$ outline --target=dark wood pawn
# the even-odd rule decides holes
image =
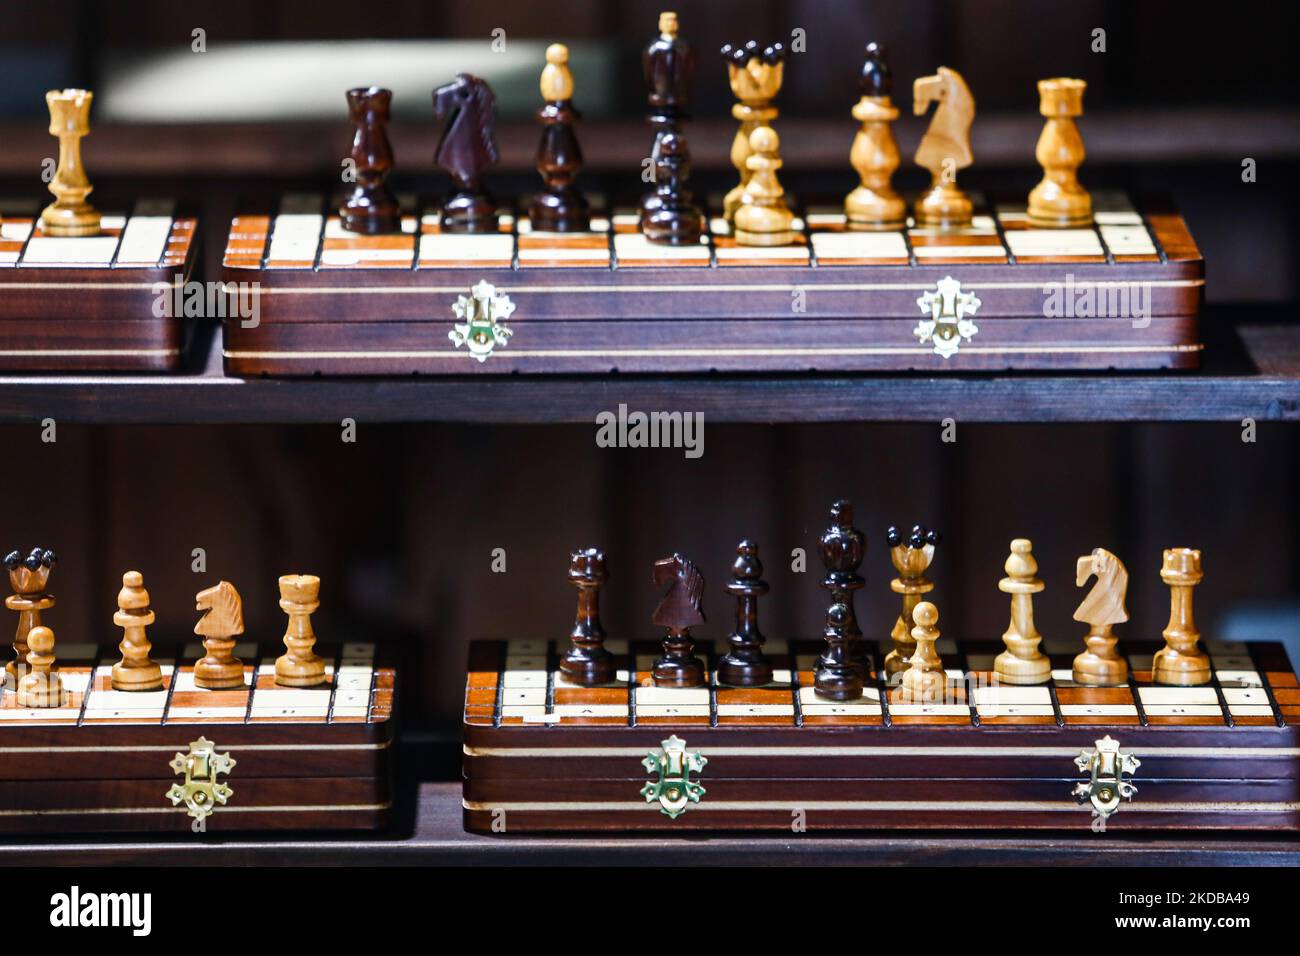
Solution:
[[[732,577],[725,589],[736,597],[736,619],[735,630],[729,637],[729,650],[718,662],[718,680],[726,685],[747,687],[766,685],[772,681],[773,669],[763,653],[764,638],[758,626],[758,598],[769,592],[769,585],[761,579],[763,568],[758,556],[758,547],[747,539],[737,545],[737,556],[732,568]]]
[[[459,233],[490,233],[498,230],[497,203],[484,189],[481,182],[484,172],[499,161],[499,153],[495,138],[495,95],[487,82],[470,74],[461,73],[451,82],[433,92],[433,111],[435,119],[444,124],[434,158],[435,164],[449,173],[453,181],[453,189],[441,207],[440,226],[443,231]]]
[[[585,686],[595,686],[612,682],[615,677],[614,658],[604,646],[606,635],[599,618],[599,593],[608,578],[604,554],[594,547],[571,553],[568,579],[578,590],[578,600],[574,626],[570,635],[572,645],[560,662],[560,672],[572,682]]]
[[[568,66],[568,48],[561,44],[552,44],[546,51],[547,65],[541,74],[540,88],[544,104],[537,115],[544,128],[536,156],[536,167],[543,181],[543,188],[531,200],[529,215],[533,229],[548,232],[582,232],[590,229],[590,215],[587,201],[573,184],[584,160],[572,125],[579,116],[571,101],[574,85]]]
[[[850,500],[842,499],[833,503],[831,510],[832,525],[824,532],[819,541],[819,547],[826,574],[819,585],[830,593],[832,604],[845,605],[848,617],[844,627],[849,641],[849,655],[852,660],[864,665],[868,657],[867,650],[854,610],[854,596],[865,584],[864,578],[857,573],[865,557],[866,535],[853,526],[853,506]]]
[[[848,628],[852,615],[848,606],[837,602],[828,609],[824,633],[826,648],[817,661],[814,686],[817,693],[834,700],[851,700],[861,696],[864,685],[863,670],[849,658],[850,639]]]
[[[690,157],[685,139],[675,132],[668,132],[659,140],[658,147],[656,202],[643,216],[643,233],[649,241],[675,245],[698,244],[703,228],[703,217],[699,208],[695,206],[691,192],[684,188],[684,183],[689,174]]]
[[[694,49],[678,36],[678,20],[675,12],[664,12],[659,15],[659,33],[648,45],[642,55],[643,72],[648,94],[648,108],[647,120],[655,132],[650,156],[655,170],[656,182],[661,183],[659,169],[663,138],[670,133],[676,135],[680,141],[682,154],[688,156],[682,125],[688,118],[688,108],[696,61]],[[646,220],[661,204],[660,190],[656,189],[643,195],[641,211],[643,226]],[[688,166],[681,177],[683,183],[689,174]]]
[[[704,578],[695,565],[679,553],[655,562],[652,581],[658,586],[667,589],[652,617],[652,624],[666,628],[668,632],[663,641],[663,655],[654,662],[652,674],[656,686],[691,687],[705,684],[705,669],[703,661],[694,654],[694,641],[689,629],[706,622],[703,606]]]
[[[352,191],[340,208],[341,225],[345,230],[368,235],[396,232],[400,230],[400,213],[398,201],[384,180],[393,166],[394,157],[387,133],[392,93],[387,89],[371,87],[351,89],[346,94],[351,119],[356,125],[350,156],[355,168],[355,183]]]

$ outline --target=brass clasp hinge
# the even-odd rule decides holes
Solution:
[[[237,762],[228,754],[217,753],[215,744],[201,735],[197,740],[190,743],[188,753],[177,752],[170,765],[175,773],[184,775],[184,782],[175,784],[166,793],[175,807],[184,802],[189,816],[201,822],[214,811],[217,805],[225,805],[234,791],[226,784],[218,781],[218,774],[228,774]]]
[[[675,819],[686,811],[690,803],[699,803],[706,791],[701,784],[690,779],[690,773],[700,773],[708,761],[703,755],[686,751],[686,742],[673,735],[661,742],[661,750],[649,752],[641,762],[649,773],[658,775],[658,779],[647,782],[640,791],[647,803],[659,802],[662,812],[671,819]]]
[[[454,325],[448,336],[456,349],[464,345],[471,356],[482,364],[497,348],[506,346],[513,331],[504,323],[513,313],[516,307],[509,297],[485,280],[481,280],[472,287],[468,296],[461,295],[453,305],[452,310],[456,318],[463,321]]]
[[[1080,804],[1090,800],[1095,815],[1104,821],[1119,808],[1121,800],[1131,799],[1137,788],[1131,781],[1123,779],[1125,774],[1132,774],[1142,765],[1138,757],[1120,751],[1120,743],[1107,736],[1095,742],[1095,750],[1084,750],[1074,761],[1079,770],[1089,774],[1089,780],[1076,785],[1072,793]]]
[[[971,318],[979,309],[981,301],[975,294],[963,291],[959,281],[949,276],[937,282],[934,290],[924,292],[916,301],[921,311],[929,316],[921,321],[913,331],[921,342],[932,344],[934,352],[946,359],[958,352],[962,340],[970,341],[979,329]]]

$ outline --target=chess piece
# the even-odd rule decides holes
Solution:
[[[1085,157],[1084,145],[1074,119],[1083,113],[1082,101],[1087,82],[1077,79],[1056,78],[1039,81],[1040,112],[1047,120],[1036,147],[1035,156],[1044,171],[1044,178],[1028,195],[1028,215],[1031,225],[1043,227],[1076,227],[1089,225],[1092,220],[1091,196],[1078,181],[1077,172]]]
[[[922,595],[930,593],[935,585],[924,576],[933,559],[935,548],[941,539],[939,533],[916,524],[905,539],[895,526],[887,529],[887,539],[890,549],[890,558],[899,576],[890,582],[891,591],[902,596],[902,608],[891,632],[893,649],[885,658],[884,666],[887,677],[904,671],[915,652],[912,634],[914,624],[913,615]]]
[[[783,164],[779,156],[779,136],[770,126],[760,126],[751,134],[750,143],[751,152],[746,161],[751,176],[744,188],[740,205],[734,217],[734,237],[738,245],[768,247],[786,245],[794,242],[795,236],[792,227],[794,216],[784,200],[784,192],[776,174]]]
[[[848,652],[850,659],[865,666],[867,653],[854,608],[854,593],[865,585],[865,579],[857,573],[865,556],[866,536],[853,526],[853,506],[850,500],[841,499],[834,502],[831,508],[832,525],[819,538],[819,550],[826,573],[819,586],[829,592],[832,605],[845,605],[847,616],[844,626],[849,645]]]
[[[1033,595],[1041,592],[1046,585],[1035,577],[1038,567],[1032,553],[1032,541],[1018,537],[1011,542],[1011,552],[1004,566],[1007,576],[999,581],[998,589],[1010,595],[1010,624],[1002,639],[1007,649],[995,658],[994,669],[998,679],[1004,683],[1022,685],[1043,683],[1051,678],[1050,660],[1038,649],[1041,638],[1035,627],[1033,619]]]
[[[1081,587],[1092,577],[1097,581],[1074,613],[1073,619],[1091,625],[1085,638],[1086,650],[1075,658],[1073,664],[1073,678],[1076,683],[1095,686],[1116,686],[1124,684],[1128,677],[1127,661],[1116,652],[1117,638],[1112,634],[1113,625],[1129,620],[1125,605],[1128,577],[1126,567],[1115,555],[1105,549],[1097,548],[1090,554],[1077,558],[1076,586]]]
[[[19,613],[13,644],[15,659],[6,665],[7,676],[15,681],[26,671],[28,650],[27,637],[32,629],[41,625],[41,612],[54,606],[56,600],[46,591],[49,575],[58,558],[53,551],[36,547],[25,558],[16,550],[8,554],[4,560],[13,593],[5,602],[7,608]]]
[[[911,632],[911,636],[915,649],[901,678],[902,700],[906,702],[922,704],[939,702],[942,698],[947,676],[935,646],[940,634],[936,626],[939,614],[935,605],[929,602],[919,602],[912,613],[916,623]]]
[[[931,187],[915,205],[915,218],[918,225],[947,229],[970,226],[973,208],[971,200],[956,184],[956,173],[974,162],[969,143],[969,131],[975,115],[975,102],[965,82],[957,72],[941,66],[935,75],[917,78],[914,83],[914,114],[921,117],[934,101],[939,104],[915,155],[916,163],[931,173]]]
[[[883,47],[873,42],[868,44],[859,82],[860,99],[852,109],[852,117],[861,124],[851,146],[850,161],[861,182],[845,199],[846,225],[852,230],[890,230],[903,228],[907,205],[892,187],[891,179],[900,162],[900,155],[890,126],[900,115],[891,98],[892,80]]]
[[[289,616],[288,625],[283,640],[287,652],[277,659],[275,665],[275,682],[283,686],[300,687],[316,686],[326,682],[325,661],[313,651],[316,639],[309,616],[319,608],[320,578],[313,575],[290,574],[278,578],[280,597],[279,606]]]
[[[128,571],[122,575],[122,587],[117,597],[118,610],[114,614],[113,623],[124,630],[119,649],[123,657],[111,669],[111,684],[114,690],[127,691],[154,691],[163,689],[161,667],[150,658],[151,645],[145,629],[155,622],[155,614],[150,608],[150,599],[139,571]]]
[[[599,618],[599,599],[600,589],[608,579],[604,554],[596,548],[589,548],[571,553],[568,580],[579,590],[575,622],[570,635],[572,646],[560,661],[559,670],[571,682],[584,686],[595,686],[612,682],[615,678],[614,658],[604,646],[606,635]]]
[[[656,182],[660,184],[661,145],[665,137],[671,135],[675,138],[674,147],[680,159],[676,190],[683,191],[685,182],[689,175],[689,152],[682,126],[689,117],[687,110],[695,68],[695,54],[693,48],[678,36],[678,18],[675,12],[662,12],[659,16],[659,33],[648,45],[642,55],[643,74],[648,91],[648,107],[647,120],[655,132],[650,156],[655,172]],[[661,189],[654,189],[642,197],[641,214],[643,224],[661,206]],[[652,241],[673,242],[673,239],[650,237]],[[675,236],[683,230],[679,229],[668,233]],[[690,193],[684,193],[688,206]],[[677,242],[695,241],[682,239]]]
[[[195,663],[193,672],[195,685],[203,689],[216,690],[242,688],[245,683],[243,663],[232,654],[236,645],[236,636],[244,632],[241,598],[234,586],[225,580],[196,594],[196,609],[205,612],[194,627],[194,633],[203,637],[206,654]]]
[[[654,662],[652,674],[656,686],[692,687],[705,684],[705,665],[694,653],[694,642],[689,629],[706,621],[702,605],[705,580],[696,565],[677,553],[655,562],[652,580],[654,584],[667,590],[652,616],[652,624],[667,628],[668,634],[663,640],[663,655]]]
[[[724,200],[724,217],[732,223],[743,200],[744,190],[753,173],[748,161],[752,151],[751,136],[758,127],[770,125],[779,114],[772,101],[780,91],[783,80],[785,53],[783,44],[775,43],[761,50],[756,42],[751,40],[742,46],[724,45],[720,51],[727,64],[731,92],[740,101],[732,106],[732,116],[741,122],[731,148],[730,158],[740,177],[739,184],[728,192]]]
[[[772,682],[772,669],[763,652],[764,638],[758,626],[758,598],[769,592],[769,585],[761,579],[763,571],[756,544],[744,539],[737,545],[737,556],[732,567],[732,577],[725,589],[736,598],[736,618],[735,629],[729,637],[729,650],[718,662],[718,680],[727,685],[745,687],[762,686]]]
[[[674,245],[697,245],[703,230],[703,215],[694,203],[692,193],[685,188],[684,183],[689,176],[690,158],[685,139],[675,132],[667,131],[656,143],[657,155],[655,202],[647,205],[643,220],[643,233],[649,241]]]
[[[55,237],[81,237],[98,235],[101,227],[100,214],[86,201],[93,188],[86,175],[81,156],[81,139],[89,133],[89,114],[94,93],[79,88],[47,91],[46,100],[50,115],[49,133],[59,140],[59,156],[55,174],[48,187],[56,200],[43,210],[40,219],[41,230],[45,235]]]
[[[54,652],[56,639],[53,630],[44,626],[36,626],[27,636],[29,648],[26,658],[27,671],[17,683],[17,707],[22,708],[49,708],[62,706],[63,698],[63,686],[60,675],[55,668],[56,657]]]
[[[549,45],[546,51],[547,64],[540,77],[540,90],[544,104],[536,114],[544,129],[536,155],[536,167],[544,183],[542,190],[533,197],[529,214],[532,228],[543,232],[582,232],[590,229],[590,218],[587,200],[574,186],[574,180],[584,160],[573,128],[573,122],[581,116],[571,104],[575,83],[568,66],[569,50],[564,44]]]
[[[855,665],[849,656],[849,648],[852,642],[849,631],[853,619],[851,610],[846,604],[836,603],[828,609],[824,634],[826,648],[817,661],[814,673],[814,688],[819,695],[838,701],[855,699],[862,695],[864,684],[864,675],[862,669]]]
[[[433,112],[436,120],[444,123],[434,158],[434,164],[450,173],[453,183],[452,193],[441,205],[440,226],[443,232],[464,233],[492,233],[498,230],[497,204],[481,186],[483,172],[500,161],[495,136],[496,97],[487,82],[470,74],[461,73],[451,82],[436,89],[433,94]]]
[[[392,233],[400,230],[400,215],[398,203],[385,180],[395,161],[387,133],[392,93],[386,89],[371,87],[351,89],[346,94],[350,116],[356,127],[349,158],[355,167],[355,185],[340,209],[342,229],[366,235]]]
[[[1199,634],[1193,618],[1192,589],[1203,580],[1200,551],[1188,548],[1174,548],[1164,550],[1160,577],[1170,587],[1171,606],[1169,622],[1162,634],[1166,645],[1155,654],[1152,667],[1152,678],[1155,683],[1180,686],[1199,686],[1210,682],[1211,676],[1209,656],[1198,647]]]

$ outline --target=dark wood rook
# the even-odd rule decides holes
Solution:
[[[572,682],[586,686],[593,686],[613,682],[615,675],[614,658],[604,646],[606,635],[599,618],[599,590],[608,579],[604,554],[595,547],[572,552],[567,580],[578,589],[578,601],[575,621],[571,634],[572,646],[560,662],[560,672]]]
[[[835,603],[828,609],[824,634],[827,647],[816,664],[814,685],[817,693],[834,700],[850,700],[861,696],[864,684],[863,672],[849,657],[851,642],[848,626],[853,614],[847,604]]]
[[[444,124],[434,159],[435,164],[449,173],[453,181],[452,191],[441,207],[441,228],[447,232],[470,233],[494,232],[498,228],[496,203],[481,186],[483,172],[500,161],[495,136],[495,95],[486,81],[472,75],[461,73],[452,82],[436,89],[433,94],[433,111],[435,119]]]
[[[350,157],[355,166],[355,186],[339,210],[344,230],[370,235],[395,232],[400,230],[400,214],[397,200],[384,181],[393,164],[394,157],[387,133],[392,93],[386,89],[371,87],[348,90],[347,95],[350,115],[356,126]]]
[[[542,190],[535,195],[530,206],[529,215],[533,229],[549,232],[582,232],[590,229],[590,217],[587,199],[574,187],[574,180],[583,162],[582,154],[572,125],[580,115],[572,105],[573,79],[568,67],[568,48],[561,44],[552,44],[546,51],[547,65],[541,74],[540,88],[544,104],[537,115],[544,128],[536,156],[536,166],[544,184]]]
[[[830,593],[832,604],[845,606],[847,615],[844,627],[849,643],[848,653],[855,662],[865,663],[867,652],[854,610],[854,593],[865,585],[865,580],[857,572],[864,558],[867,538],[861,531],[853,527],[853,507],[850,501],[842,499],[836,501],[831,508],[832,526],[822,534],[819,544],[822,560],[827,572],[820,585]]]
[[[655,562],[652,583],[668,588],[652,617],[652,624],[667,628],[668,634],[663,640],[663,655],[653,664],[652,675],[656,686],[690,687],[703,685],[705,681],[705,665],[694,653],[694,642],[689,629],[706,621],[702,604],[705,579],[696,566],[679,553]]]
[[[721,683],[733,686],[764,686],[772,681],[772,667],[763,654],[762,646],[765,640],[758,626],[758,598],[769,591],[769,584],[760,578],[763,571],[756,544],[744,539],[737,547],[737,556],[732,568],[732,577],[726,587],[727,591],[736,597],[736,619],[735,630],[729,637],[730,650],[718,661],[718,678]]]

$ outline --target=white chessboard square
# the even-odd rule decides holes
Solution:
[[[915,246],[913,250],[918,260],[933,258],[1005,258],[1006,250],[1000,245],[991,245]]]
[[[466,269],[484,261],[511,261],[514,254],[514,237],[508,233],[473,234],[432,233],[420,235],[419,243],[419,259],[462,264]]]
[[[1216,672],[1222,670],[1245,670],[1254,668],[1254,662],[1248,655],[1234,656],[1212,654],[1211,660]]]
[[[899,703],[890,705],[891,714],[898,716],[969,716],[970,711],[968,706],[964,704],[945,704],[941,703],[927,704],[907,704]]]
[[[547,652],[547,642],[539,639],[519,639],[507,641],[507,656],[544,656]]]
[[[994,718],[1009,716],[1036,716],[1055,717],[1055,711],[1051,705],[1033,704],[1017,704],[1005,705],[997,703],[992,703],[984,705],[977,706],[977,712],[982,717]]]
[[[1230,705],[1256,705],[1269,706],[1268,697],[1263,687],[1241,688],[1232,688],[1224,687],[1222,691],[1226,702]]]
[[[1138,689],[1141,701],[1145,705],[1214,705],[1217,709],[1218,699],[1215,689],[1209,686],[1199,687],[1142,687]]]
[[[907,244],[900,232],[821,232],[813,234],[811,238],[813,251],[819,259],[854,258],[908,258]]]
[[[27,722],[33,721],[50,722],[75,722],[79,715],[79,709],[74,707],[24,708],[0,709],[0,721]]]
[[[643,706],[666,705],[682,705],[703,704],[707,707],[709,700],[709,692],[707,688],[638,687],[635,691],[635,701],[639,712]]]
[[[165,200],[139,202],[123,231],[117,257],[117,265],[155,265],[165,252],[172,225],[173,203]]]
[[[1186,705],[1168,704],[1148,705],[1144,703],[1145,712],[1150,716],[1180,716],[1213,717],[1221,716],[1222,711],[1218,705],[1190,704]]]
[[[503,678],[503,687],[508,688],[528,688],[545,687],[547,682],[547,673],[542,670],[533,670],[529,671],[506,671]]]
[[[501,698],[503,705],[544,705],[546,701],[546,687],[522,687],[512,688],[507,686],[502,689]]]
[[[863,703],[858,701],[838,702],[823,700],[815,704],[803,705],[801,709],[804,717],[833,716],[880,716],[883,712],[881,706],[877,703]]]
[[[117,236],[67,237],[57,237],[39,236],[28,241],[22,260],[22,266],[48,267],[71,266],[107,266],[111,263],[119,241]]]
[[[737,703],[725,704],[719,703],[717,709],[719,717],[730,716],[794,716],[794,708],[792,704],[775,704]]]
[[[25,241],[30,235],[33,230],[33,223],[29,221],[23,222],[16,222],[0,221],[0,239],[11,241]]]
[[[1035,230],[1012,230],[1006,233],[1006,242],[1012,253],[1018,256],[1091,255],[1102,255],[1103,251],[1098,234],[1091,229],[1051,229]]]
[[[546,715],[546,709],[544,704],[542,705],[519,705],[503,706],[501,712],[501,717],[515,717],[526,718]]]
[[[365,642],[345,642],[342,647],[340,655],[344,658],[357,658],[374,659],[376,647],[373,643]]]
[[[340,689],[335,692],[333,701],[334,713],[338,714],[341,709],[357,708],[358,707],[365,708],[369,702],[369,690],[344,690]]]
[[[814,687],[800,687],[799,692],[800,705],[804,707],[826,704],[853,703],[862,702],[879,702],[880,697],[879,689],[873,686],[868,686],[863,689],[861,698],[857,701],[835,701],[818,693]]]
[[[1117,255],[1155,255],[1157,251],[1145,227],[1141,225],[1134,226],[1099,226],[1099,232],[1110,251]]]
[[[373,677],[373,668],[369,666],[352,666],[346,665],[341,667],[335,681],[336,687],[340,690],[369,690]]]
[[[538,655],[524,655],[514,656],[508,655],[505,664],[505,670],[511,671],[544,670],[546,666],[546,658]]]
[[[556,705],[553,710],[556,716],[573,718],[586,717],[629,717],[629,708],[623,704],[607,704],[572,704]]]
[[[974,702],[979,706],[990,705],[1047,705],[1051,710],[1051,696],[1048,688],[1044,686],[1025,686],[1000,685],[994,686],[977,687],[973,689]]]
[[[381,263],[383,262],[409,264],[413,261],[414,253],[413,248],[396,248],[392,249],[373,248],[369,249],[322,249],[320,261],[322,266],[351,266],[369,262]]]
[[[1261,716],[1270,717],[1274,716],[1272,707],[1266,704],[1264,705],[1253,704],[1249,705],[1230,705],[1229,710],[1233,716],[1244,717],[1257,717]]]
[[[708,705],[653,705],[643,706],[638,704],[637,711],[638,716],[645,717],[708,717],[710,713]]]
[[[808,262],[809,256],[807,248],[799,245],[764,247],[738,245],[733,247],[722,247],[715,249],[718,259],[759,259],[786,260],[800,262]]]
[[[160,718],[167,703],[168,693],[166,689],[154,691],[131,691],[97,690],[91,693],[86,708],[86,716],[156,716]]]
[[[699,244],[678,246],[652,242],[640,233],[615,233],[614,238],[614,251],[619,260],[677,260],[686,259],[698,261],[703,265],[708,265],[710,254],[706,237],[701,237]]]
[[[1137,709],[1135,705],[1129,704],[1121,704],[1105,703],[1103,704],[1062,704],[1060,708],[1062,715],[1066,717],[1077,716],[1137,716]]]
[[[778,668],[773,670],[771,684],[790,684],[793,679],[792,672],[788,669]]]
[[[1261,676],[1256,670],[1218,669],[1216,673],[1221,685],[1225,687],[1234,684],[1247,687],[1263,687],[1263,681]]]
[[[1216,655],[1249,656],[1249,649],[1247,644],[1243,642],[1232,642],[1214,638],[1203,638],[1200,642],[1202,648],[1208,653]]]
[[[242,722],[246,714],[246,707],[241,706],[199,707],[178,707],[174,706],[168,709],[168,716],[171,721],[179,718],[188,719],[200,718],[232,722]]]

